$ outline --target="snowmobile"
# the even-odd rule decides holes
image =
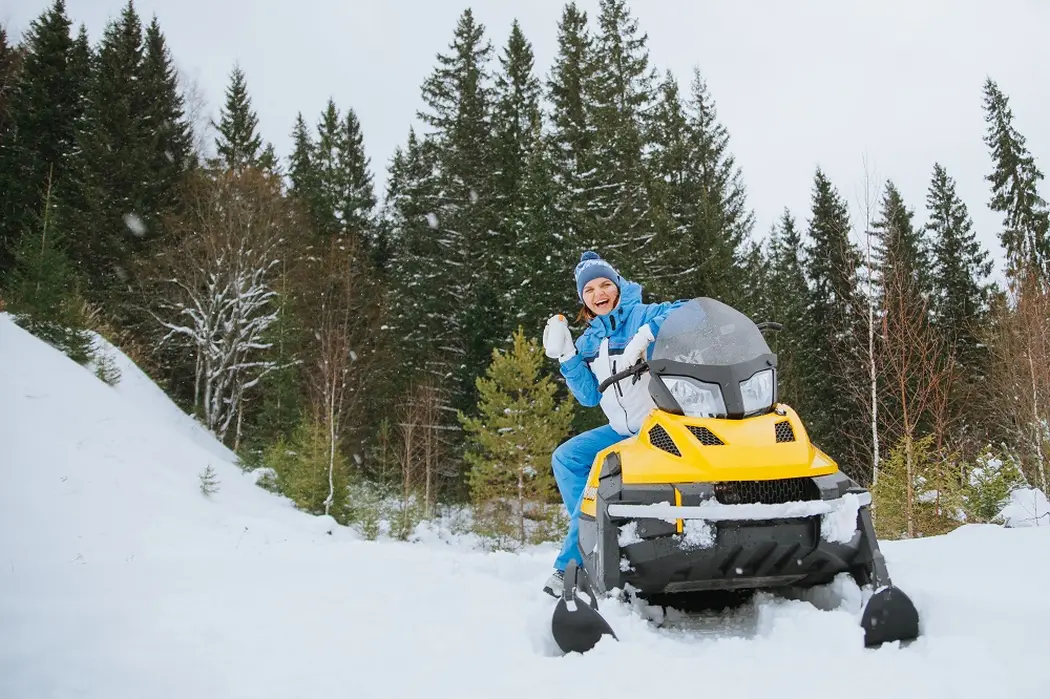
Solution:
[[[865,647],[915,639],[919,634],[919,617],[913,602],[891,582],[871,521],[871,494],[840,470],[836,462],[810,441],[805,427],[794,409],[778,401],[777,360],[762,332],[782,330],[778,323],[756,323],[736,309],[708,297],[686,301],[667,316],[655,340],[652,355],[600,382],[600,393],[619,382],[646,380],[655,405],[637,434],[597,454],[582,496],[579,529],[581,567],[572,562],[565,572],[565,586],[554,610],[551,627],[554,639],[564,653],[589,651],[604,635],[616,636],[599,611],[598,598],[627,592],[639,599],[672,599],[731,591],[809,588],[830,583],[838,574],[847,573],[861,586],[874,590],[861,615]]]

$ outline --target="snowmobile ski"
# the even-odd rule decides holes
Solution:
[[[564,653],[578,652],[583,653],[591,650],[606,634],[616,639],[614,631],[598,610],[597,598],[590,584],[585,570],[572,561],[566,566],[564,587],[552,617],[552,632],[555,642]],[[579,595],[581,591],[589,601],[582,600]]]
[[[880,646],[884,643],[896,641],[909,642],[919,637],[919,618],[917,610],[908,596],[900,589],[894,586],[888,586],[877,591],[870,599],[865,607],[862,617],[861,624],[865,632],[865,646],[871,648]]]

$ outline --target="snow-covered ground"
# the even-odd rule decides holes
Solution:
[[[257,486],[229,460],[233,457],[184,415],[122,355],[116,358],[125,378],[113,389],[0,316],[0,698],[70,697],[117,698],[424,697],[428,698],[593,696],[817,697],[1046,697],[1050,683],[1050,526],[1016,529],[968,525],[945,537],[883,544],[892,574],[920,608],[925,636],[907,648],[862,649],[859,590],[842,583],[845,603],[823,612],[807,602],[764,598],[705,629],[659,632],[637,614],[609,601],[602,608],[621,641],[604,640],[588,655],[558,656],[547,629],[553,602],[540,591],[555,553],[553,545],[512,556],[472,550],[467,539],[423,528],[416,543],[369,542],[295,508]],[[210,463],[220,480],[220,492],[204,497],[197,477]]]

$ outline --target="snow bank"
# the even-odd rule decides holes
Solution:
[[[0,316],[0,697],[260,699],[317,696],[525,699],[583,686],[596,696],[646,696],[663,691],[659,678],[681,677],[684,670],[696,683],[667,689],[741,698],[778,696],[786,699],[920,697],[1036,699],[1045,695],[1050,673],[1045,659],[1050,651],[1050,526],[1015,529],[973,524],[943,537],[884,544],[889,571],[919,606],[925,635],[910,647],[864,650],[859,620],[863,593],[846,578],[809,596],[814,602],[758,596],[756,604],[706,621],[709,628],[688,632],[659,631],[626,605],[605,600],[601,607],[621,641],[604,640],[588,655],[557,657],[548,628],[554,601],[540,591],[557,551],[552,545],[520,554],[478,552],[444,531],[421,526],[415,544],[361,541],[329,520],[297,512],[286,500],[264,491],[187,424],[146,384],[107,385]],[[209,498],[200,493],[198,474],[210,464],[219,476],[221,490]],[[840,592],[819,604],[820,592]]]
[[[1030,527],[1035,526],[1050,527],[1050,505],[1045,494],[1037,488],[1020,488],[1011,492],[1009,502],[1000,512],[997,517],[997,521],[1002,521],[1006,527]]]

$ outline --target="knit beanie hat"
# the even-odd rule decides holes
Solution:
[[[613,281],[619,289],[622,280],[618,272],[595,252],[586,250],[581,256],[580,261],[575,268],[574,273],[579,298],[582,302],[582,292],[587,283],[599,277],[604,277]]]

